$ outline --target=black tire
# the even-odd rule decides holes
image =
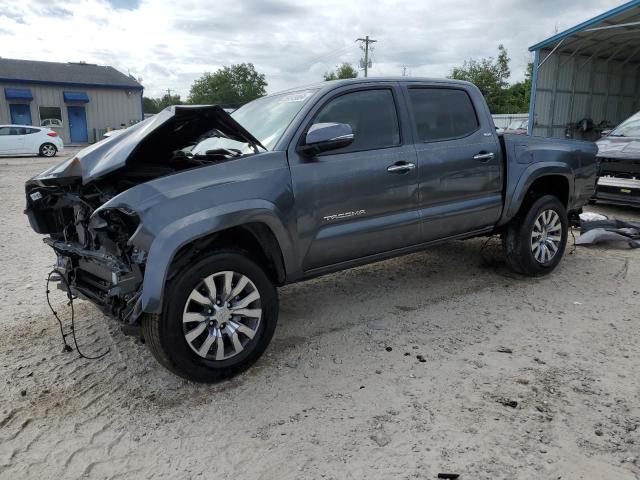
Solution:
[[[174,373],[186,379],[197,382],[212,383],[228,378],[243,371],[253,364],[265,351],[274,333],[278,316],[278,299],[276,287],[265,271],[244,252],[227,250],[215,252],[195,263],[186,267],[173,278],[166,288],[163,313],[159,315],[145,315],[142,320],[142,333],[148,348],[159,363]],[[245,349],[231,358],[220,360],[204,358],[196,353],[188,343],[183,328],[183,314],[187,300],[193,291],[204,279],[213,274],[227,271],[232,271],[245,276],[252,282],[260,296],[259,300],[262,313],[254,337],[247,342]],[[202,334],[208,335],[207,330]]]
[[[40,146],[39,153],[40,156],[51,158],[56,156],[57,152],[57,148],[54,144],[50,143],[45,143]]]
[[[541,276],[551,273],[561,261],[566,245],[568,233],[568,216],[565,208],[557,197],[550,195],[545,195],[529,201],[528,208],[523,208],[508,226],[506,231],[503,235],[503,243],[507,265],[515,272],[529,276]],[[560,242],[554,255],[550,260],[540,261],[535,257],[532,248],[532,236],[535,222],[542,213],[551,210],[558,215],[562,230],[560,237]]]

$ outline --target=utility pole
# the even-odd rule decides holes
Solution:
[[[171,89],[169,88],[167,88],[167,94],[169,98],[170,100],[171,98]]]
[[[356,39],[357,42],[361,42],[365,45],[363,47],[362,43],[360,47],[364,52],[364,62],[361,61],[361,65],[364,69],[364,77],[367,77],[368,73],[368,69],[371,65],[370,64],[369,56],[370,44],[377,42],[378,40],[370,39],[368,35],[364,38],[360,38]],[[370,49],[373,50],[373,48]]]
[[[402,66],[402,77],[406,77],[407,75],[407,66]]]

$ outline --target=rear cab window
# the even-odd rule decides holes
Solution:
[[[354,141],[348,146],[341,149],[331,151],[332,154],[381,149],[400,145],[400,130],[394,97],[391,90],[387,88],[382,89],[370,89],[348,92],[332,99],[322,107],[316,116],[312,124],[323,123],[343,123],[351,125],[354,135]]]
[[[436,87],[409,87],[409,104],[413,115],[418,142],[432,142],[456,139],[465,137],[477,131],[480,127],[478,117],[471,99],[465,90],[458,88]]]

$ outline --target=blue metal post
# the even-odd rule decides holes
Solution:
[[[538,70],[540,50],[535,50],[533,66],[532,81],[531,85],[530,102],[529,112],[528,129],[527,134],[532,136],[535,114],[535,108],[536,94],[537,84]]]

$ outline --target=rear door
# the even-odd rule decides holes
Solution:
[[[470,96],[476,93],[459,86],[410,85],[405,91],[414,130],[415,145],[418,159],[419,193],[419,202],[422,219],[422,241],[441,239],[490,227],[497,223],[502,207],[502,172],[500,147],[492,125],[487,125],[485,109],[482,97],[474,99]]]
[[[415,150],[409,137],[407,113],[397,108],[397,101],[402,95],[397,84],[377,84],[373,87],[353,86],[340,89],[326,97],[310,113],[304,129],[295,143],[299,145],[309,127],[316,123],[329,122],[346,123],[352,126],[355,141],[349,146],[310,157],[301,154],[293,146],[290,150],[290,167],[297,210],[298,244],[298,258],[302,259],[302,269],[307,271],[329,266],[410,245],[419,242],[420,225],[417,209],[417,175]]]
[[[42,130],[37,128],[24,127],[23,129],[25,133],[24,140],[24,153],[33,154],[38,154],[41,144],[47,141],[42,137],[46,137]]]

